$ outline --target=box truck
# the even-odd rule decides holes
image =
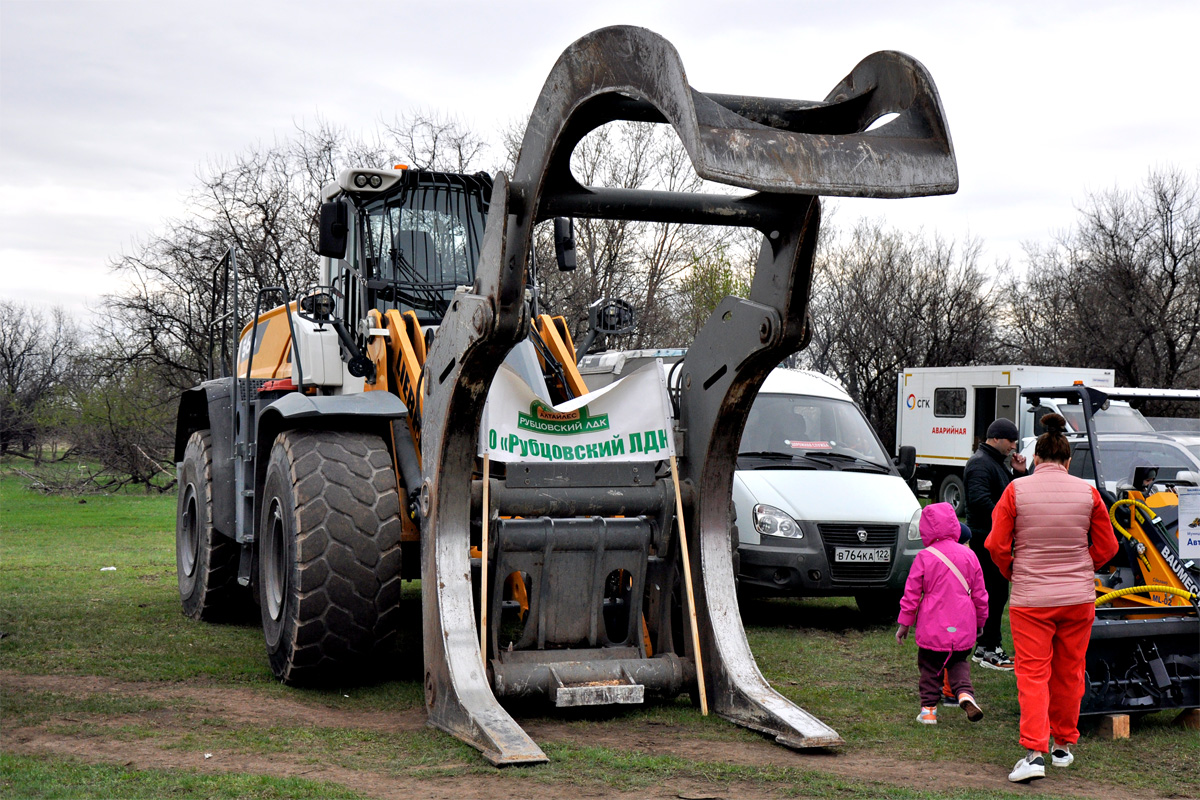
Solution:
[[[995,419],[1005,417],[1017,424],[1023,439],[1037,434],[1034,411],[1019,402],[1020,389],[1068,386],[1078,383],[1099,388],[1114,387],[1114,372],[1110,369],[1003,365],[982,366],[910,368],[898,373],[896,453],[903,446],[915,446],[917,463],[916,480],[931,482],[931,498],[952,504],[960,514],[965,513],[964,467],[968,459],[986,437],[987,428]],[[1113,409],[1113,414],[1138,413],[1127,406],[1121,410]]]

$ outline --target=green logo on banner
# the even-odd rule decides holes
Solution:
[[[544,434],[557,435],[569,435],[607,430],[610,426],[607,413],[589,417],[587,405],[572,412],[559,412],[536,400],[530,404],[530,414],[518,412],[518,428]]]

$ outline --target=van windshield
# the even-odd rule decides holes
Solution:
[[[739,448],[739,454],[774,453],[791,456],[818,453],[841,454],[886,467],[889,462],[875,434],[857,406],[851,403],[827,398],[781,394],[759,394],[751,408]]]

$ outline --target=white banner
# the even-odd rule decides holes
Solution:
[[[540,400],[514,370],[502,365],[489,391],[480,432],[479,454],[504,462],[559,461],[599,462],[606,461],[657,461],[675,454],[665,370],[660,359],[652,366],[646,366],[612,384],[557,406],[549,406]]]
[[[1178,542],[1180,559],[1186,561],[1192,559],[1200,560],[1200,487],[1183,486],[1179,484],[1176,488],[1179,499]]]

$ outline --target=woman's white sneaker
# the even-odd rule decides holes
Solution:
[[[1008,777],[1009,782],[1026,782],[1045,777],[1045,763],[1043,755],[1031,753],[1016,763],[1013,770]]]
[[[1068,748],[1054,748],[1051,753],[1051,762],[1054,767],[1068,767],[1073,763],[1074,759],[1073,753]]]

